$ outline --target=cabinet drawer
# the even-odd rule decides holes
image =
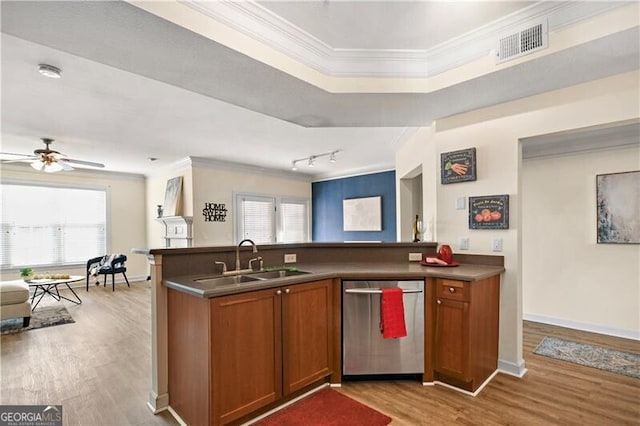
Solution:
[[[451,280],[443,279],[438,279],[436,282],[436,296],[439,298],[462,301],[469,301],[470,297],[470,290],[469,283],[464,281]]]

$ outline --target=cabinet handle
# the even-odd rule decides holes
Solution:
[[[455,293],[456,291],[456,289],[452,287],[449,287],[449,292],[451,293]]]
[[[288,288],[284,290],[286,294],[289,294],[290,293],[290,289]]]
[[[441,304],[441,300],[437,300],[437,304]]]
[[[282,291],[281,290],[277,290],[276,293],[276,295],[281,295],[282,293]]]

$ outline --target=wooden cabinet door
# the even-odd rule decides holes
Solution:
[[[284,370],[283,381],[285,394],[298,390],[311,383],[332,373],[332,323],[333,319],[332,288],[332,280],[324,280],[306,284],[300,284],[282,288],[283,356],[283,366]]]
[[[435,356],[435,371],[464,381],[470,380],[469,353],[469,303],[442,298],[438,298],[436,305]]]
[[[226,424],[274,401],[282,396],[281,297],[278,293],[278,289],[271,289],[211,299],[211,390],[212,424]]]

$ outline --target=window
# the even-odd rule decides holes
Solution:
[[[237,193],[235,199],[236,243],[246,238],[251,239],[257,244],[288,243],[309,241],[309,200],[251,194]]]
[[[0,202],[1,219],[0,256],[0,266],[4,269],[32,266],[41,267],[84,263],[90,258],[100,256],[107,252],[106,226],[107,222],[107,192],[103,189],[95,189],[17,184],[2,184]]]

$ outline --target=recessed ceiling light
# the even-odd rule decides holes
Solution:
[[[40,74],[46,77],[59,79],[60,77],[61,79],[61,73],[62,71],[58,68],[54,66],[46,64],[39,64],[38,66],[38,70]]]

